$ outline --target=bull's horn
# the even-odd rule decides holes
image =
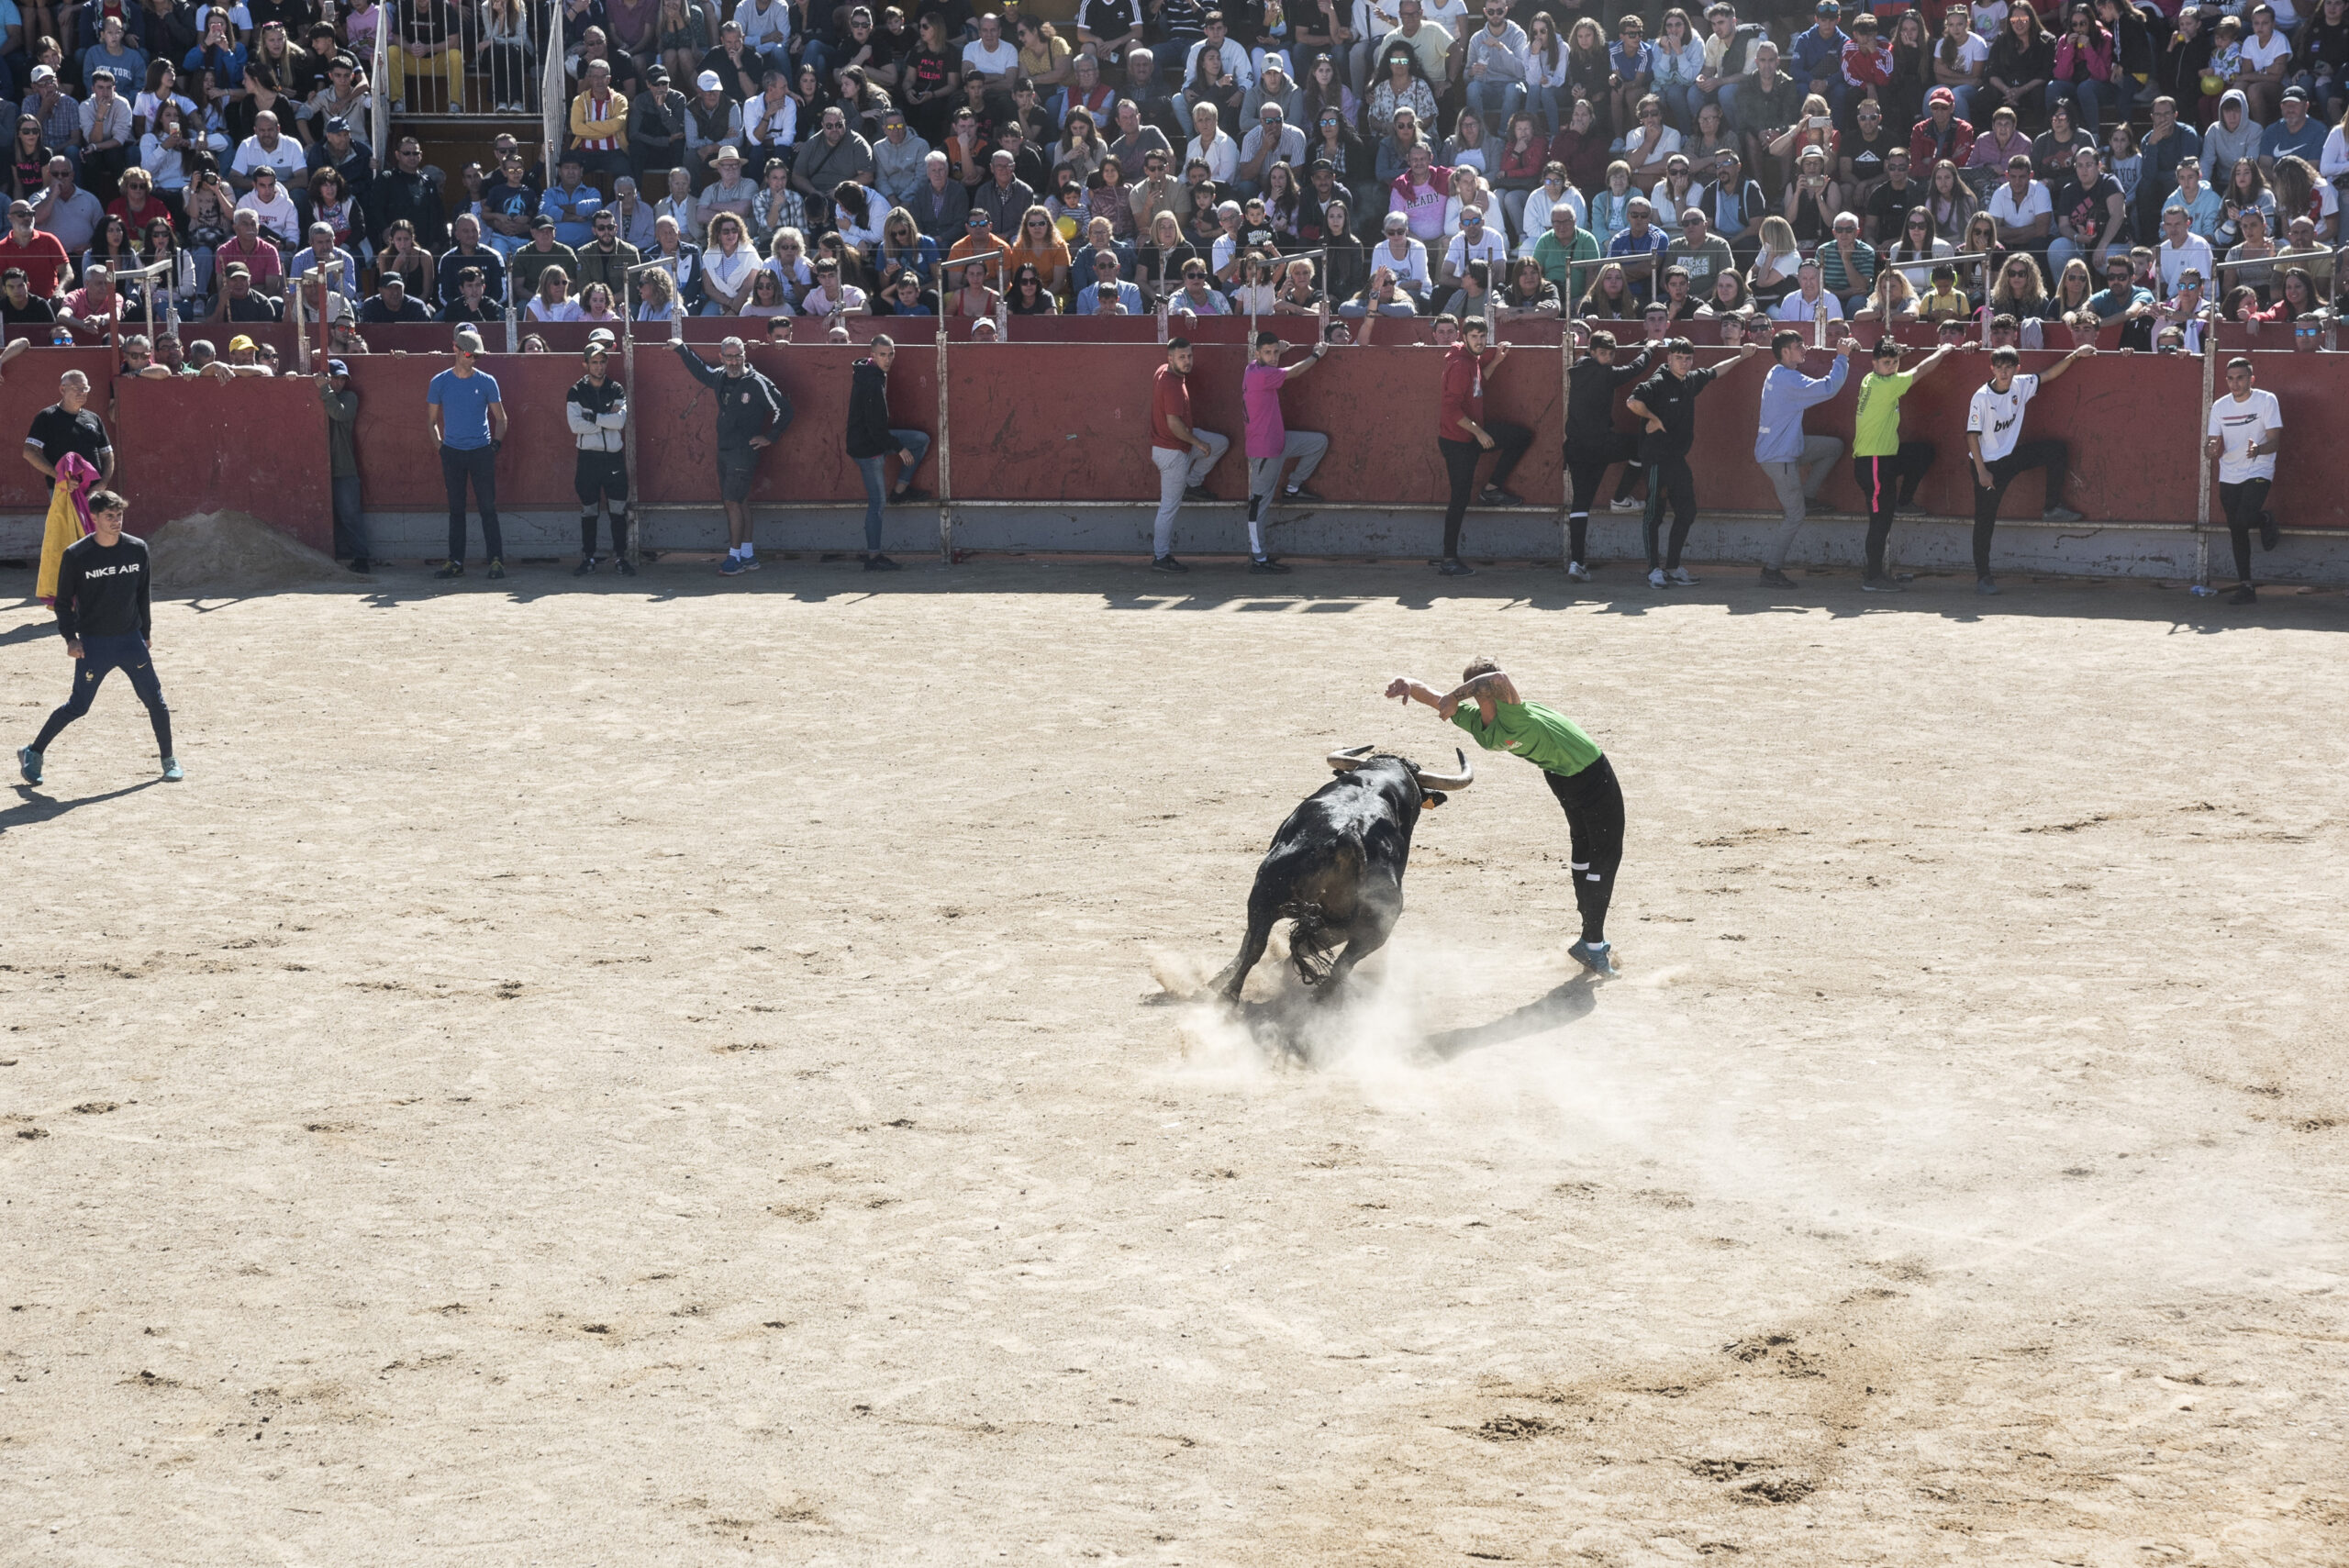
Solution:
[[[1333,751],[1328,754],[1327,763],[1333,771],[1345,772],[1358,768],[1368,760],[1374,750],[1374,746],[1366,744],[1359,747]]]
[[[1474,778],[1473,767],[1465,762],[1464,751],[1455,749],[1461,771],[1455,774],[1440,774],[1430,771],[1415,769],[1415,777],[1422,789],[1429,791],[1455,792],[1470,786]]]

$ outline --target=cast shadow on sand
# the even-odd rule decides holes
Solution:
[[[0,811],[0,833],[52,820],[80,807],[106,802],[149,789],[162,782],[159,776],[108,791],[65,800],[40,793],[38,787],[20,784],[14,786],[19,804]]]
[[[1184,1029],[1193,1047],[1219,1044],[1225,1052],[1242,1046],[1264,1061],[1304,1067],[1327,1066],[1361,1050],[1429,1062],[1449,1062],[1473,1052],[1564,1028],[1590,1015],[1597,1006],[1597,981],[1588,973],[1579,973],[1505,1014],[1479,1024],[1432,1031],[1422,1028],[1409,1001],[1413,986],[1394,973],[1358,973],[1338,995],[1305,985],[1284,965],[1271,995],[1232,1002],[1162,967],[1158,976],[1164,990],[1141,999],[1144,1006],[1183,1006],[1191,1010]]]
[[[1450,1061],[1475,1051],[1499,1045],[1569,1025],[1589,1015],[1596,1007],[1598,983],[1586,971],[1559,984],[1546,994],[1486,1024],[1431,1034],[1424,1039],[1425,1050],[1440,1060]]]

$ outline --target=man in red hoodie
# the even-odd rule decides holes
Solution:
[[[1483,452],[1497,450],[1501,456],[1479,498],[1485,506],[1522,506],[1528,503],[1506,488],[1506,480],[1531,443],[1531,432],[1522,425],[1484,418],[1484,376],[1500,364],[1509,351],[1508,344],[1486,348],[1486,320],[1473,316],[1462,324],[1462,343],[1447,350],[1442,389],[1438,439],[1451,487],[1439,571],[1449,577],[1473,574],[1473,570],[1458,558],[1459,535],[1475,484],[1475,471]]]

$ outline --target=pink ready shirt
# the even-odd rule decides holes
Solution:
[[[1243,373],[1246,454],[1251,460],[1280,458],[1285,448],[1286,432],[1279,394],[1289,373],[1286,369],[1251,362]]]

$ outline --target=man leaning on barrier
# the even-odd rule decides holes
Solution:
[[[787,428],[794,415],[788,400],[774,384],[749,364],[744,339],[730,335],[720,341],[720,365],[714,368],[684,340],[681,326],[673,320],[673,345],[688,372],[716,395],[717,465],[730,543],[719,574],[731,577],[757,568],[749,505],[761,452]]]

